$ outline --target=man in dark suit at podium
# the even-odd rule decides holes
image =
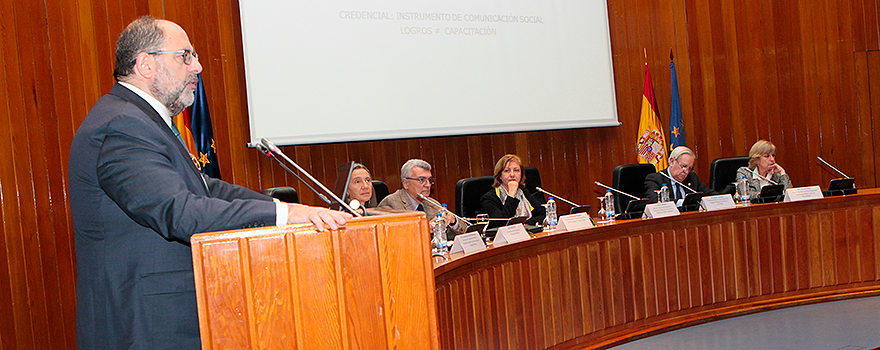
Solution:
[[[693,151],[687,147],[683,146],[678,146],[670,152],[669,162],[669,166],[665,169],[659,172],[650,174],[646,176],[644,184],[647,198],[653,203],[657,202],[659,198],[657,192],[665,183],[670,190],[670,200],[674,200],[679,205],[686,195],[693,192],[670,180],[668,176],[670,176],[678,182],[698,192],[708,195],[717,195],[718,193],[707,186],[701,183],[696,173],[693,172],[695,161],[695,155]]]
[[[194,233],[281,224],[312,222],[322,230],[325,224],[334,230],[350,216],[341,212],[295,204],[274,202],[271,198],[245,188],[202,176],[176,132],[171,117],[193,103],[197,73],[203,70],[184,30],[174,23],[142,16],[127,26],[117,41],[115,75],[118,83],[98,101],[80,126],[72,142],[69,169],[71,209],[74,227],[77,264],[77,341],[79,349],[201,349],[190,238]]]

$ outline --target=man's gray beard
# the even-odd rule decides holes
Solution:
[[[193,104],[194,100],[194,92],[186,92],[187,86],[191,80],[188,76],[179,88],[174,91],[162,91],[161,86],[166,85],[167,78],[170,74],[164,67],[160,67],[158,77],[150,86],[150,90],[154,97],[162,103],[169,111],[171,116],[175,116],[181,112],[187,107]]]
[[[150,89],[153,94],[169,111],[171,116],[175,116],[181,112],[187,107],[193,104],[194,100],[194,92],[186,92],[186,83],[182,86],[174,91],[164,92],[158,87],[159,82],[155,82],[151,85]]]

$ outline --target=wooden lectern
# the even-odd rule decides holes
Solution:
[[[427,221],[423,213],[409,213],[352,219],[338,231],[316,232],[311,224],[207,233],[192,236],[192,245],[201,337],[203,349],[439,349],[433,266],[430,254]]]

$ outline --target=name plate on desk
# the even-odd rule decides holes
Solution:
[[[521,222],[520,224],[511,225],[498,228],[495,238],[493,241],[493,245],[497,245],[517,242],[530,239],[531,238],[524,226]]]
[[[791,202],[825,198],[819,186],[817,184],[816,186],[812,186],[792,188],[786,189],[784,193],[784,202]]]
[[[476,230],[468,233],[456,235],[449,254],[462,253],[466,254],[486,248],[486,245],[480,235]]]
[[[560,216],[556,229],[560,231],[564,230],[569,231],[590,228],[594,226],[590,216],[586,213],[583,212],[581,213],[572,214]]]
[[[735,208],[735,204],[733,200],[732,195],[728,194],[723,195],[705,196],[702,199],[701,206],[707,211],[711,211]]]
[[[680,213],[674,202],[669,201],[665,202],[650,204],[646,205],[643,215],[643,218],[659,218],[680,215]]]

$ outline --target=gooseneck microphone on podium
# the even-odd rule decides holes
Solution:
[[[288,163],[290,164],[325,192],[331,196],[331,198],[358,218],[364,216],[353,209],[333,192],[328,189],[324,185],[287,156],[273,143],[266,138],[262,138],[260,144],[256,144],[255,147],[262,153],[275,160],[286,170],[302,182],[320,198],[328,204],[332,203],[321,193],[320,193],[278,159],[277,155],[284,159]]]

